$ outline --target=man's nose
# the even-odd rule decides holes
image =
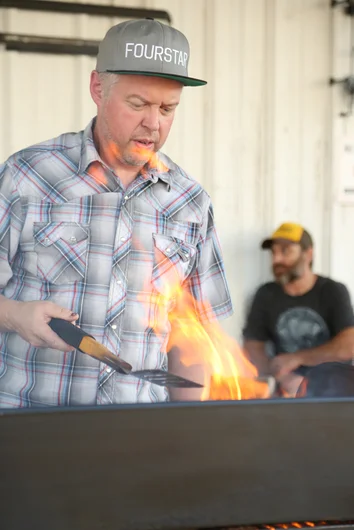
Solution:
[[[142,125],[151,131],[155,131],[159,130],[159,119],[160,117],[158,108],[148,107],[150,108],[147,108],[143,118]]]
[[[279,253],[275,254],[273,254],[272,259],[273,265],[277,265],[282,263],[282,255]]]

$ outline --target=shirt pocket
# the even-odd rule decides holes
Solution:
[[[153,234],[154,250],[154,258],[152,274],[152,284],[159,293],[165,296],[170,297],[176,287],[182,284],[184,280],[188,277],[192,270],[196,257],[196,247],[193,245],[177,238],[159,234]]]
[[[35,242],[34,249],[37,255],[37,276],[43,280],[55,284],[62,284],[73,283],[84,279],[85,275],[87,258],[89,235],[89,229],[88,225],[66,222],[60,222],[40,223],[36,222],[33,229]]]

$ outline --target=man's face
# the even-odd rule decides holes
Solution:
[[[272,245],[271,249],[272,255],[272,266],[275,280],[282,285],[284,285],[302,277],[310,266],[311,257],[309,251],[303,251],[300,245],[294,243],[279,241],[275,241]]]
[[[160,149],[164,144],[167,138],[174,119],[175,110],[180,100],[183,85],[176,81],[163,78],[132,75],[120,75],[118,81],[110,89],[108,94],[97,103],[98,108],[97,119],[101,136],[103,135],[105,144],[111,147],[114,160],[132,166],[141,167],[151,158],[152,154]]]

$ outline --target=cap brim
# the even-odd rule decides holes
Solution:
[[[291,244],[300,244],[300,242],[298,241],[290,240],[292,239],[280,238],[277,237],[273,239],[267,239],[262,242],[261,247],[263,249],[270,249],[273,243],[277,241]]]
[[[160,77],[169,79],[177,81],[181,83],[185,86],[202,86],[207,84],[207,81],[202,80],[194,78],[169,74],[160,73],[152,72],[138,71],[134,71],[118,70],[120,71],[112,70],[106,70],[107,72],[112,73],[130,75],[138,75],[154,77]]]
[[[263,249],[270,249],[273,242],[273,240],[271,239],[267,239],[262,242],[261,247]]]

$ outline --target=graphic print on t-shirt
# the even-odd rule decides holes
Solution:
[[[277,349],[278,353],[292,353],[302,349],[312,348],[323,344],[330,339],[330,332],[326,323],[322,317],[315,310],[305,307],[297,307],[289,309],[281,314],[277,320],[276,329],[276,333]]]

